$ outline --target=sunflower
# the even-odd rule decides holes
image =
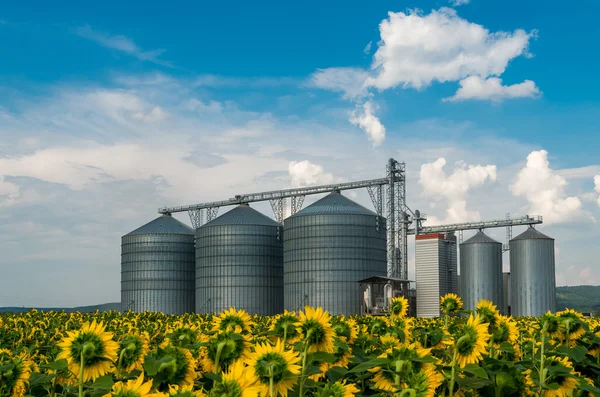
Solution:
[[[235,308],[231,308],[224,311],[217,317],[213,318],[214,323],[212,331],[214,332],[223,331],[229,331],[241,334],[250,334],[252,322],[251,318],[247,312],[243,310],[236,310]]]
[[[330,322],[331,318],[330,314],[324,311],[322,307],[314,308],[307,306],[304,311],[299,313],[299,316],[302,339],[308,343],[310,347],[310,351],[321,351],[329,353],[333,353],[334,349],[333,339],[335,334]]]
[[[517,341],[519,332],[517,328],[517,324],[510,318],[505,316],[499,315],[497,321],[496,328],[491,336],[491,340],[495,347],[499,347],[502,343],[507,342],[514,346]]]
[[[561,335],[560,322],[557,316],[549,311],[540,318],[539,322],[542,326],[546,325],[546,331],[551,337],[555,339],[559,339]]]
[[[374,387],[377,389],[389,392],[396,392],[398,386],[404,388],[409,380],[416,374],[422,371],[430,371],[434,370],[433,364],[425,363],[417,359],[430,355],[431,349],[424,349],[415,344],[401,346],[398,348],[392,348],[377,357],[387,359],[387,362],[381,366],[375,367],[368,371],[375,373],[373,380],[375,382]],[[397,362],[402,362],[405,364],[399,370],[396,367]],[[400,384],[396,386],[396,376],[399,376]]]
[[[148,351],[148,334],[145,332],[141,334],[135,334],[125,335],[121,341],[119,349],[121,351],[119,359],[119,368],[123,368],[126,372],[130,372],[136,369],[141,371],[143,368],[144,358]]]
[[[411,338],[411,331],[413,324],[413,319],[409,318],[393,317],[387,317],[386,320],[387,327],[386,330],[387,333],[399,339],[403,343],[409,343]]]
[[[402,342],[395,337],[389,334],[387,334],[380,337],[380,342],[381,350],[386,351],[389,349],[395,348],[399,348],[402,344]]]
[[[480,300],[477,304],[476,311],[479,318],[482,323],[488,323],[490,329],[495,329],[497,321],[500,314],[496,306],[491,301],[483,299],[485,300]]]
[[[255,397],[259,396],[259,389],[255,386],[256,378],[251,374],[251,370],[247,367],[245,367],[242,361],[239,360],[230,366],[227,372],[222,373],[221,381],[214,384],[208,395],[211,397]]]
[[[144,397],[150,395],[150,391],[152,387],[152,381],[144,382],[144,378],[143,373],[136,379],[132,379],[127,381],[126,383],[120,382],[115,383],[112,388],[112,391],[103,397]]]
[[[482,359],[487,348],[487,344],[490,338],[488,331],[488,324],[484,323],[481,323],[479,316],[474,318],[472,314],[469,318],[467,323],[460,329],[455,337],[455,342],[456,356],[458,364],[462,368],[471,363],[476,363]]]
[[[249,348],[249,344],[243,336],[237,333],[227,331],[223,332],[219,332],[206,340],[206,345],[201,348],[200,353],[200,360],[204,372],[212,372],[216,373],[227,369],[227,367],[236,361],[245,359]]]
[[[280,395],[286,397],[288,393],[297,382],[302,368],[298,364],[300,358],[297,352],[291,351],[286,351],[282,341],[278,340],[275,346],[264,344],[255,345],[255,351],[249,355],[246,362],[253,373],[257,380],[257,385],[260,389],[260,394],[264,396],[268,395],[270,391],[270,382],[272,377],[275,396]]]
[[[169,385],[169,391],[165,394],[169,397],[203,397],[205,396],[203,392],[199,390],[194,392],[192,385],[181,386],[175,385]]]
[[[327,383],[320,391],[315,394],[316,397],[352,397],[361,391],[353,384],[346,384],[346,380],[342,381],[338,381],[334,383]]]
[[[554,383],[558,386],[557,389],[551,390],[544,390],[544,397],[565,397],[570,396],[572,392],[577,386],[579,382],[573,375],[578,374],[573,372],[573,368],[567,357],[546,357],[545,370],[547,370],[548,376],[545,380],[545,384],[549,385]],[[538,387],[536,382],[539,377],[539,373],[537,368],[525,370],[525,383],[532,391]]]
[[[442,383],[444,379],[443,375],[436,371],[435,367],[432,364],[417,373],[407,381],[407,387],[414,390],[416,397],[434,397],[436,394],[436,390]],[[454,394],[458,396],[458,393]]]
[[[337,316],[333,317],[331,321],[332,327],[337,337],[349,343],[353,343],[358,336],[358,332],[357,328],[356,321],[352,319],[347,319],[343,316]]]
[[[300,331],[298,330],[298,326],[299,322],[295,312],[290,312],[285,310],[283,314],[280,314],[275,317],[270,327],[270,331],[277,337],[280,338],[286,342],[292,344],[296,342],[300,339]]]
[[[404,318],[406,315],[408,311],[408,301],[405,297],[401,296],[395,298],[394,299],[393,297],[390,308],[390,312],[391,316],[396,317]]]
[[[25,393],[32,370],[35,364],[31,361],[27,355],[23,354],[13,357],[9,351],[5,349],[0,349],[0,368],[4,367],[10,369],[0,369],[0,385],[5,386],[0,388],[0,390],[5,389],[5,391],[10,392],[7,396],[14,397],[22,397]]]
[[[463,308],[463,303],[461,299],[458,295],[452,293],[448,293],[440,298],[440,309],[446,314],[451,314]]]
[[[160,391],[167,391],[169,385],[189,386],[193,385],[196,377],[196,363],[192,355],[189,350],[182,348],[178,348],[168,344],[167,342],[163,342],[156,350],[150,352],[149,356],[158,361],[164,362],[162,363],[157,375],[153,380],[153,388]]]
[[[561,334],[558,338],[562,341],[568,341],[569,343],[574,345],[576,341],[580,339],[585,333],[585,329],[583,323],[581,314],[571,309],[566,309],[563,311],[556,314],[561,325]]]
[[[113,362],[117,361],[117,354],[118,344],[112,340],[113,334],[109,332],[105,332],[105,328],[102,323],[98,323],[94,320],[91,324],[87,322],[83,325],[79,331],[67,332],[68,336],[57,344],[62,350],[56,359],[67,359],[69,370],[75,374],[79,374],[82,360],[83,362],[83,382],[94,380],[113,371],[114,367]]]

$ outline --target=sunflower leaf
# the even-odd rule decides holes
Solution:
[[[311,353],[309,356],[309,360],[320,362],[333,363],[339,359],[334,355],[329,353],[323,352],[318,351],[318,352]]]
[[[42,366],[44,368],[50,369],[54,371],[63,371],[67,369],[68,367],[68,363],[66,359],[62,359],[54,361]]]
[[[556,349],[556,351],[559,355],[568,357],[577,362],[582,362],[584,359],[587,352],[586,348],[582,346],[577,346],[573,348],[569,348],[565,346],[561,346]]]
[[[486,371],[482,368],[475,364],[467,364],[461,371],[466,372],[475,376],[479,378],[486,379],[488,379],[488,375]]]
[[[343,378],[348,372],[348,370],[342,367],[338,366],[334,366],[327,371],[327,378],[333,383]]]
[[[109,390],[113,387],[114,381],[113,383],[112,375],[106,375],[100,377],[96,379],[92,385],[91,384],[90,388],[98,390]]]

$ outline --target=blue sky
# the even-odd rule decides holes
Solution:
[[[225,198],[237,193],[379,176],[389,156],[408,162],[410,206],[427,212],[434,222],[504,217],[505,212],[543,215],[547,221],[541,229],[557,238],[557,280],[559,284],[600,283],[593,243],[600,236],[595,221],[599,214],[600,175],[599,148],[600,80],[596,77],[597,53],[592,50],[600,32],[595,19],[600,3],[588,0],[569,8],[558,2],[465,0],[461,6],[446,1],[306,2],[217,3],[107,2],[82,5],[78,2],[16,2],[0,9],[0,221],[0,245],[5,253],[0,259],[2,273],[0,305],[87,304],[119,300],[119,236],[152,219],[158,206]],[[93,276],[99,286],[91,292],[83,286]],[[354,192],[354,199],[369,204],[365,192]],[[494,236],[502,240],[504,231],[495,231]]]

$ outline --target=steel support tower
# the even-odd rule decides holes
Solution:
[[[193,227],[197,229],[204,224],[205,214],[207,223],[216,218],[220,207],[266,201],[270,202],[276,220],[282,223],[286,215],[286,202],[289,197],[292,215],[301,209],[305,196],[330,192],[363,188],[367,189],[376,211],[379,216],[384,216],[384,206],[387,219],[387,268],[388,276],[406,280],[408,276],[408,265],[407,248],[408,228],[414,219],[417,220],[417,230],[422,219],[417,211],[415,216],[406,203],[406,168],[404,163],[389,158],[386,169],[386,177],[384,178],[342,183],[237,195],[229,199],[225,200],[175,207],[164,207],[157,210],[161,214],[170,214],[180,212],[188,212]]]

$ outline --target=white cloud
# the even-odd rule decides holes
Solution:
[[[586,266],[581,270],[579,274],[579,278],[581,285],[596,285],[599,283],[598,282],[594,274],[589,266]]]
[[[526,165],[519,173],[515,182],[510,186],[510,190],[514,196],[523,197],[527,199],[529,203],[528,214],[535,215],[542,215],[544,219],[544,224],[562,223],[576,220],[582,216],[582,207],[581,200],[576,197],[567,197],[565,190],[567,183],[566,179],[550,168],[550,164],[547,157],[548,153],[544,150],[530,152],[528,156]]]
[[[0,173],[0,207],[6,206],[16,202],[20,195],[20,187],[13,183],[6,181]]]
[[[530,80],[526,80],[521,83],[507,86],[503,85],[501,78],[491,77],[484,79],[479,76],[471,76],[459,81],[460,87],[453,97],[442,99],[445,101],[459,101],[471,99],[476,100],[490,100],[494,102],[501,102],[506,99],[517,98],[531,98],[539,95],[540,91],[534,82]]]
[[[476,211],[468,211],[466,198],[469,191],[474,188],[481,186],[489,181],[494,182],[497,176],[496,165],[490,165],[485,166],[477,165],[468,165],[462,161],[455,164],[455,168],[451,174],[447,175],[444,169],[446,162],[445,158],[440,158],[431,163],[423,164],[420,171],[419,183],[422,185],[424,194],[439,200],[442,196],[448,200],[448,206],[445,220],[442,220],[432,217],[428,218],[428,224],[453,223],[460,222],[475,221],[480,220],[480,214]]]
[[[309,85],[336,92],[342,92],[345,99],[352,99],[361,97],[367,94],[367,88],[365,82],[369,76],[368,72],[360,68],[344,67],[334,68],[321,69],[315,72],[310,78]]]
[[[369,41],[369,42],[365,47],[363,50],[364,54],[368,55],[369,54],[370,54],[372,46],[372,41]]]
[[[470,0],[449,0],[449,4],[450,3],[454,6],[458,6],[465,5],[470,3]]]
[[[288,169],[288,173],[291,179],[291,187],[298,187],[333,183],[333,174],[325,172],[322,166],[314,164],[307,160],[302,161],[293,161],[289,163]]]
[[[427,15],[421,15],[415,11],[409,14],[389,12],[389,18],[381,22],[380,27],[381,40],[372,67],[376,73],[367,83],[380,89],[386,89],[400,85],[406,87],[423,88],[434,82],[458,81],[473,74],[484,78],[501,75],[513,58],[527,54],[528,44],[534,33],[528,33],[521,29],[516,29],[513,33],[503,32],[492,32],[480,25],[458,17],[455,10],[448,8],[442,8]]]
[[[594,178],[595,188],[595,190],[599,195],[597,199],[597,203],[599,207],[600,205],[600,175],[596,175]]]
[[[122,35],[111,35],[93,30],[89,25],[87,25],[75,29],[74,32],[79,36],[95,42],[105,47],[120,51],[128,54],[142,61],[147,61],[164,66],[173,67],[172,63],[159,58],[166,50],[161,49],[146,51],[136,45],[134,41]]]
[[[370,100],[361,105],[350,115],[349,121],[354,125],[356,125],[363,129],[372,143],[374,147],[381,145],[385,139],[386,129],[374,113],[375,107],[376,107]]]

